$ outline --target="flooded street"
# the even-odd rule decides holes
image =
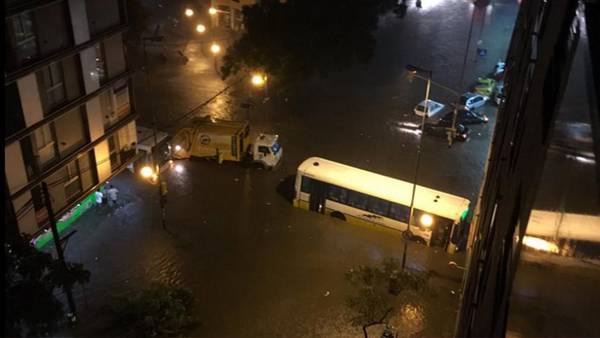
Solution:
[[[250,119],[252,132],[278,133],[285,153],[282,165],[273,172],[246,165],[195,160],[181,161],[183,172],[168,171],[167,231],[162,229],[156,188],[127,171],[111,181],[120,190],[121,206],[115,210],[89,210],[78,222],[77,241],[68,244],[67,259],[83,263],[93,274],[85,290],[75,290],[87,325],[75,332],[88,335],[103,331],[106,305],[113,295],[135,291],[155,281],[190,287],[197,300],[196,312],[200,323],[191,336],[262,337],[362,337],[361,327],[353,327],[345,304],[349,289],[343,273],[360,264],[374,265],[387,257],[401,257],[403,244],[401,233],[382,227],[353,225],[336,219],[294,208],[290,201],[291,183],[299,164],[310,156],[318,156],[412,182],[419,135],[397,128],[401,123],[420,123],[412,108],[424,98],[425,82],[418,79],[409,82],[405,75],[405,65],[412,64],[433,71],[433,80],[462,94],[477,78],[490,72],[497,61],[505,57],[518,7],[516,0],[496,0],[488,8],[474,11],[468,0],[429,1],[420,10],[411,3],[404,19],[391,13],[383,16],[376,34],[377,44],[372,62],[320,79],[309,79],[292,94],[280,95],[276,87],[259,91],[236,79],[222,81],[215,70],[215,61],[207,50],[207,40],[190,42],[185,48],[187,63],[179,63],[173,48],[164,52],[160,46],[148,46],[152,64],[149,91],[142,72],[134,80],[139,125],[151,126],[153,111],[157,113],[158,128],[172,133],[191,117],[200,116],[235,120]],[[423,136],[419,184],[469,199],[475,206],[496,118],[496,107],[490,104],[481,110],[491,119],[487,124],[471,126],[471,140],[448,147],[446,138]],[[453,333],[463,272],[448,266],[450,259],[464,265],[464,253],[451,255],[438,248],[430,248],[410,242],[406,263],[411,268],[436,272],[431,281],[437,294],[421,298],[421,304],[406,303],[392,321],[405,329],[400,335],[447,336]],[[434,86],[430,97],[449,106],[456,96]],[[474,27],[462,86],[459,80],[472,17]],[[488,49],[483,59],[474,53],[478,47]],[[250,98],[256,104],[250,108],[241,107]]]

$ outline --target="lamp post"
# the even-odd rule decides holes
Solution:
[[[425,95],[425,109],[422,118],[421,129],[421,133],[417,149],[417,155],[413,180],[413,184],[407,228],[407,232],[409,233],[414,211],[414,201],[419,171],[421,154],[422,140],[424,134],[425,120],[427,116],[429,108],[429,97],[431,82],[432,72],[409,64],[404,68],[409,72],[409,76],[415,76],[418,72],[427,73],[427,83]],[[404,271],[408,246],[408,242],[405,238],[402,260],[402,268]]]
[[[214,41],[211,45],[210,50],[214,57],[214,64],[215,72],[219,75],[220,75],[217,65],[217,55],[220,53],[221,49],[220,45],[215,42]]]
[[[166,199],[166,183],[163,188],[163,184],[160,171],[160,165],[158,161],[158,145],[156,124],[157,126],[156,117],[156,111],[152,108],[153,128],[154,147],[152,157],[156,175],[157,175],[158,186],[159,202],[161,210],[161,216],[162,226],[165,231],[167,227],[166,218],[166,211],[165,207]],[[146,46],[146,41],[161,42],[164,38],[164,36],[154,36],[150,37],[146,37],[142,38],[143,42],[145,71],[146,77],[146,86],[149,100],[152,97],[151,92],[150,72]]]

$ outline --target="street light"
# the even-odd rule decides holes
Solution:
[[[194,15],[194,11],[192,9],[188,8],[185,11],[185,15],[188,17],[192,17]]]
[[[215,7],[210,7],[208,11],[208,12],[210,15],[214,15],[217,14],[217,9],[213,8]]]
[[[221,49],[220,45],[219,45],[216,43],[212,43],[210,49],[213,54],[214,55],[218,55],[216,54],[220,53]]]
[[[218,69],[217,60],[217,55],[220,53],[221,49],[220,45],[215,42],[214,41],[211,45],[210,50],[212,53],[214,57],[214,67],[215,71],[219,76],[220,74]]]
[[[204,33],[206,30],[206,26],[202,24],[198,24],[196,27],[196,31],[200,33]]]
[[[409,217],[408,218],[407,231],[409,234],[414,211],[414,202],[417,183],[420,163],[422,142],[423,136],[424,134],[425,120],[428,115],[429,103],[428,105],[431,82],[432,72],[409,64],[405,67],[411,77],[417,76],[419,72],[427,74],[427,83],[425,95],[425,104],[424,113],[422,117],[421,132],[417,149],[417,156],[413,181],[413,187],[411,197]],[[404,270],[405,266],[408,243],[406,239],[404,242],[404,247],[402,259],[402,269]]]
[[[260,87],[264,85],[266,83],[267,77],[257,73],[256,73],[252,75],[251,79],[251,83],[255,86]]]
[[[144,178],[148,178],[152,177],[153,173],[154,173],[152,168],[149,166],[145,166],[140,170],[140,173]]]

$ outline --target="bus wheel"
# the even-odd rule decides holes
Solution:
[[[331,217],[336,218],[341,220],[346,221],[346,218],[344,214],[340,212],[336,211],[335,211],[330,214]]]
[[[407,231],[402,232],[402,237],[406,240],[412,240],[414,238],[412,232],[411,234],[410,230],[405,230]]]
[[[427,244],[425,240],[423,238],[416,236],[418,237],[413,237],[413,240],[418,243],[424,245],[426,245]]]

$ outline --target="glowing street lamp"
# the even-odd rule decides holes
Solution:
[[[220,53],[221,49],[220,45],[219,45],[216,43],[212,43],[211,47],[210,48],[211,52],[215,55],[219,53]]]
[[[202,24],[198,24],[196,27],[196,31],[199,33],[204,33],[206,30],[206,26]]]
[[[266,83],[267,77],[260,74],[253,74],[251,78],[251,83],[255,86],[260,87],[264,85]]]
[[[141,176],[145,178],[149,178],[153,176],[154,172],[152,168],[149,166],[144,166],[141,170],[140,172]]]
[[[194,15],[194,11],[192,9],[188,8],[185,11],[185,15],[188,17],[192,17]]]
[[[213,8],[215,7],[210,7],[208,11],[208,12],[210,15],[214,15],[217,14],[217,9]]]
[[[185,170],[184,169],[183,165],[179,164],[176,164],[174,168],[174,169],[177,173],[181,173]]]

